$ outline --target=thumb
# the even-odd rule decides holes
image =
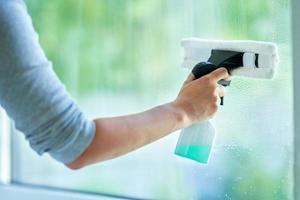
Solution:
[[[195,79],[195,75],[194,77],[193,73],[190,73],[186,80],[184,81],[184,85],[185,85],[191,82]]]
[[[215,81],[217,82],[218,81],[222,79],[229,79],[229,74],[226,68],[222,67],[223,68],[218,68],[218,69],[210,73],[210,77]]]

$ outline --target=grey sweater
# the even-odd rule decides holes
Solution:
[[[69,163],[76,159],[90,145],[95,133],[95,126],[94,122],[87,119],[82,113],[54,72],[51,64],[46,57],[39,43],[37,35],[33,27],[31,19],[27,12],[25,4],[22,0],[0,0],[0,105],[4,108],[11,119],[14,120],[16,128],[24,133],[32,148],[40,155],[46,152],[59,161],[65,163]]]

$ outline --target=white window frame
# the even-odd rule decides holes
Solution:
[[[5,184],[9,184],[11,181],[11,145],[10,141],[11,141],[10,135],[11,137],[10,130],[10,123],[6,114],[4,110],[0,107],[0,118],[1,116],[0,125],[0,136],[1,140],[0,147],[0,183]]]
[[[119,197],[111,195],[105,195],[93,193],[78,192],[70,190],[66,190],[54,188],[40,187],[25,184],[21,184],[11,183],[12,184],[4,185],[0,185],[0,194],[1,200],[17,200],[21,199],[40,200],[76,200],[119,200],[130,199],[132,198],[127,198]]]
[[[123,199],[131,199],[129,198],[102,194],[78,192],[70,190],[66,190],[54,188],[41,187],[15,183],[11,179],[11,168],[10,164],[11,160],[10,153],[11,155],[10,140],[10,128],[8,122],[2,120],[2,128],[0,136],[2,138],[0,148],[0,153],[2,154],[0,162],[1,167],[0,176],[0,194],[1,200],[27,199],[36,200],[44,199],[45,200],[79,200],[83,199],[88,200],[100,200]],[[292,16],[292,30],[293,38],[292,36],[293,52],[293,68],[294,100],[294,190],[294,200],[300,200],[300,88],[300,37],[300,0],[291,0]],[[6,167],[2,164],[6,162]]]
[[[299,12],[300,8],[300,0],[292,0],[291,9],[292,7],[292,31],[293,37],[292,35],[293,55],[293,81],[294,85],[293,89],[294,93],[294,200],[300,200],[300,137],[299,132],[300,134],[300,88],[299,90],[300,82],[300,20],[299,22],[300,14]]]

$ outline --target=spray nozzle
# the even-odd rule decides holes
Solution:
[[[222,67],[226,68],[229,74],[230,74],[231,71],[235,69],[243,66],[243,59],[244,53],[242,52],[231,51],[223,50],[213,50],[211,51],[211,55],[209,58],[207,62],[201,62],[195,65],[193,69],[192,68],[192,72],[196,79],[197,79],[205,75],[210,73],[215,70]],[[224,87],[229,86],[231,81],[229,80],[221,80],[217,83],[224,86]],[[221,103],[219,104],[223,105],[224,103],[224,99],[225,98],[221,97]],[[257,56],[255,58],[257,61]]]

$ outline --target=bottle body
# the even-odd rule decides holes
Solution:
[[[213,126],[210,121],[207,121],[195,124],[194,124],[182,130],[175,150],[175,154],[180,156],[194,160],[201,163],[208,163],[210,156],[215,137],[215,130]]]

